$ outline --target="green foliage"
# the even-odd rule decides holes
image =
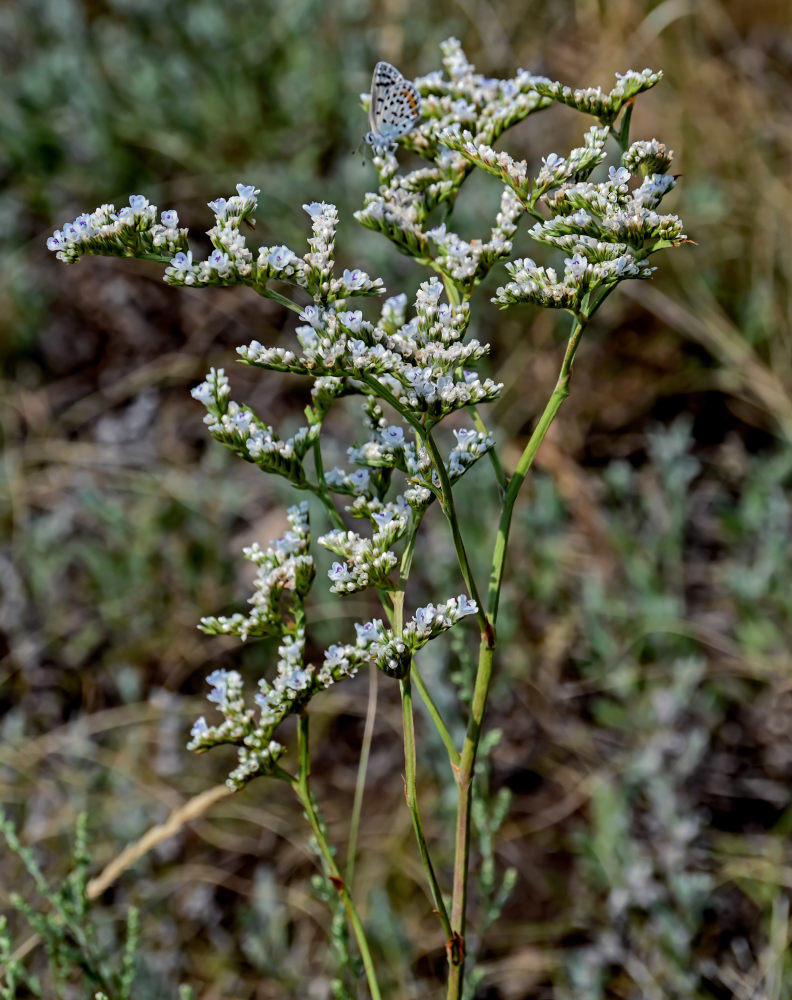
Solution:
[[[92,915],[87,890],[87,875],[90,858],[88,851],[86,817],[81,815],[76,826],[73,869],[56,889],[49,886],[31,850],[22,845],[12,824],[0,809],[0,831],[8,847],[22,862],[46,908],[40,909],[30,903],[19,893],[11,893],[10,902],[31,929],[42,941],[48,957],[52,985],[59,995],[64,995],[70,984],[80,983],[84,989],[89,987],[106,1000],[131,1000],[139,935],[138,911],[132,907],[127,912],[124,945],[116,963],[108,957],[112,947],[102,940],[104,928]],[[4,919],[0,929],[0,955],[3,959],[1,987],[3,1000],[15,1000],[21,985],[35,996],[45,996],[37,978],[27,975],[22,962],[13,957],[7,924]]]

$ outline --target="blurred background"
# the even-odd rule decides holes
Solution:
[[[157,0],[25,0],[0,6],[0,419],[0,799],[54,883],[68,870],[77,812],[88,811],[93,873],[198,793],[224,779],[232,759],[222,750],[197,758],[183,750],[191,722],[204,711],[205,675],[218,664],[259,676],[273,660],[268,645],[237,646],[196,632],[199,616],[240,608],[250,585],[240,548],[281,533],[288,493],[209,439],[189,390],[212,364],[231,369],[235,394],[277,427],[298,423],[307,387],[233,365],[235,347],[254,338],[273,345],[291,329],[281,308],[244,290],[171,290],[155,264],[94,258],[67,269],[44,248],[47,234],[82,211],[141,192],[199,234],[211,223],[206,203],[244,181],[262,189],[253,244],[302,246],[309,226],[300,204],[317,198],[340,206],[339,263],[383,275],[390,292],[413,291],[424,274],[350,217],[376,176],[352,151],[368,127],[359,100],[378,58],[392,61],[410,78],[440,67],[439,41],[455,34],[481,73],[509,76],[520,66],[575,86],[612,85],[615,71],[661,67],[666,79],[636,103],[631,136],[660,139],[675,150],[679,187],[664,203],[698,244],[661,253],[653,281],[624,283],[597,316],[577,356],[571,395],[544,446],[515,522],[490,722],[503,732],[487,770],[491,789],[509,788],[513,807],[495,843],[495,866],[517,868],[517,885],[498,924],[478,943],[483,980],[475,996],[492,1000],[632,998],[781,998],[791,996],[790,919],[792,796],[792,256],[792,15],[785,0],[537,1],[521,4],[481,0],[365,0],[164,4]],[[261,780],[215,804],[139,860],[101,895],[97,917],[107,941],[130,902],[143,910],[139,997],[172,998],[183,981],[203,1000],[329,996],[325,906],[311,886],[314,863],[290,789]],[[444,943],[428,902],[403,800],[398,691],[382,678],[356,880],[389,997],[443,997]],[[479,292],[475,336],[492,343],[491,371],[507,388],[487,419],[517,456],[556,378],[563,319],[531,309],[498,312],[487,300],[504,275],[498,268]],[[369,691],[363,675],[314,703],[315,787],[333,839],[343,850]],[[518,125],[500,144],[530,164],[577,144],[589,121],[559,106]],[[449,871],[452,799],[443,752],[426,735],[419,756],[420,788],[436,806],[424,818],[442,873]],[[444,531],[437,519],[424,542],[433,577],[416,581],[418,595],[437,600],[460,591]],[[464,190],[455,219],[466,236],[488,227],[500,192],[484,175]],[[365,599],[319,599],[317,642],[333,641],[372,611]],[[492,486],[483,463],[465,481],[467,531],[491,537]],[[430,658],[425,669],[453,714],[448,674],[467,668],[467,634]],[[16,858],[0,855],[0,911],[13,888],[34,899]]]

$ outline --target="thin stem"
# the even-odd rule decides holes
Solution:
[[[413,661],[411,673],[416,688],[425,705],[439,735],[448,753],[452,768],[458,768],[461,757],[459,752],[440,712],[417,667]]]
[[[440,479],[442,494],[440,498],[441,506],[451,528],[452,538],[461,572],[471,597],[478,606],[477,616],[482,633],[490,634],[491,626],[484,611],[484,609],[466,552],[455,507],[452,488],[446,467],[432,434],[428,431],[424,431],[424,441],[432,457],[433,463]]]
[[[336,507],[326,483],[320,439],[318,434],[312,446],[314,465],[318,484],[308,484],[308,489],[321,501],[334,525],[341,530],[345,528],[342,516]],[[321,421],[310,406],[305,408],[305,413],[311,426],[321,425]]]
[[[514,504],[537,452],[560,407],[567,396],[572,363],[586,322],[587,317],[577,316],[568,342],[556,385],[552,394],[532,434],[510,479],[506,492],[494,549],[488,594],[487,610],[493,621],[497,618],[499,599],[505,565],[505,556]]]
[[[418,804],[415,735],[410,673],[400,681],[403,713],[403,731],[405,766],[405,796],[411,816],[421,859],[425,869],[435,907],[448,940],[451,933],[451,927],[444,899],[436,875],[424,834]],[[401,562],[398,589],[392,593],[393,613],[391,622],[394,634],[400,635],[403,628],[403,608],[405,591],[412,563],[420,521],[420,517],[415,516],[410,528]],[[436,708],[434,719],[439,731],[448,731]],[[411,663],[411,672],[416,669]]]
[[[405,796],[412,820],[422,862],[426,871],[433,900],[447,940],[451,940],[452,934],[451,923],[429,853],[422,826],[417,798],[415,734],[410,676],[408,672],[406,677],[400,680],[403,712],[403,725],[405,764]]]
[[[288,309],[297,313],[301,313],[304,307],[301,306],[275,291],[268,288],[261,288],[253,286],[255,291],[263,297],[269,298],[277,302]]]
[[[459,766],[456,773],[458,793],[451,920],[453,929],[448,948],[449,974],[447,1000],[461,1000],[464,974],[466,914],[469,872],[472,789],[475,764],[492,673],[495,645],[495,633],[489,638],[482,634],[469,720]],[[496,622],[501,587],[505,565],[506,549],[514,504],[540,445],[568,392],[572,363],[589,314],[576,316],[554,390],[525,448],[507,488],[493,554],[487,609],[491,622]]]
[[[496,480],[501,490],[505,493],[507,483],[506,476],[498,455],[494,447],[489,449],[488,456],[493,467]],[[471,404],[467,408],[479,433],[489,434],[487,427],[477,408]]]
[[[320,850],[330,882],[339,894],[344,906],[360,951],[372,1000],[382,1000],[372,958],[363,926],[353,902],[347,885],[342,878],[334,859],[332,850],[327,840],[309,788],[310,767],[309,748],[309,721],[307,713],[303,712],[298,718],[299,775],[292,785],[303,807]]]
[[[346,882],[352,889],[359,831],[367,772],[373,738],[378,696],[378,684],[379,672],[376,667],[372,666],[369,673],[369,689],[366,718],[356,779],[355,791],[349,829],[346,868]]]

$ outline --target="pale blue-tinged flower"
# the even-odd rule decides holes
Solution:
[[[281,270],[292,263],[297,260],[297,256],[287,246],[277,246],[272,248],[268,256],[268,263],[277,270]]]
[[[381,622],[377,619],[363,624],[355,623],[358,645],[368,644],[380,637]]]
[[[417,624],[422,628],[430,627],[434,619],[435,609],[433,604],[430,604],[424,607],[417,608],[414,617]]]
[[[362,310],[350,311],[341,312],[338,316],[339,321],[351,332],[356,333],[360,332],[363,320]]]
[[[210,256],[208,260],[209,267],[221,274],[225,274],[230,270],[231,264],[230,258],[228,254],[217,248]]]
[[[610,166],[609,171],[609,177],[612,183],[619,186],[627,184],[629,181],[631,176],[629,170],[624,167],[620,167]]]
[[[196,741],[201,739],[205,735],[208,730],[208,726],[204,716],[200,716],[194,723],[190,733],[192,740]]]
[[[356,290],[365,286],[369,279],[366,273],[358,269],[345,269],[342,276],[343,284],[350,290]]]
[[[135,215],[141,215],[149,205],[149,201],[144,195],[131,195],[129,201],[129,205]]]
[[[321,324],[321,314],[319,309],[314,305],[307,305],[299,315],[300,319],[308,323],[314,328]]]
[[[328,572],[328,576],[333,582],[340,580],[345,579],[348,574],[346,566],[337,561],[335,561]]]
[[[384,444],[390,447],[398,447],[404,444],[404,433],[402,428],[394,425],[390,425],[382,430],[382,439]]]
[[[460,594],[457,598],[457,612],[460,617],[476,614],[478,611],[478,606],[475,601],[468,599],[466,595]]]
[[[454,429],[453,433],[457,440],[458,444],[462,447],[466,446],[470,443],[478,439],[478,432],[474,429]]]
[[[216,703],[221,709],[226,706],[228,690],[228,682],[236,672],[217,669],[207,676],[206,680],[208,684],[212,685],[212,690],[207,697],[209,701]]]
[[[182,252],[184,251],[180,251],[170,260],[170,266],[177,271],[190,271],[193,264],[192,251]]]
[[[306,689],[309,685],[310,675],[309,671],[300,668],[295,670],[288,676],[284,682],[285,686],[297,691]]]
[[[349,479],[352,485],[359,490],[364,490],[368,488],[370,479],[370,474],[368,469],[362,468],[356,470],[350,474]]]
[[[582,277],[586,273],[587,262],[581,253],[577,252],[570,258],[565,259],[565,270],[576,278]]]
[[[47,248],[51,251],[55,252],[61,250],[66,246],[68,241],[64,234],[61,230],[56,230],[46,241]]]

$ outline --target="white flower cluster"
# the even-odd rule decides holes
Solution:
[[[532,208],[541,195],[567,181],[585,179],[605,157],[605,144],[609,134],[608,128],[603,126],[592,126],[584,136],[584,146],[573,148],[565,158],[554,153],[542,158],[542,166],[534,180],[529,173],[526,161],[515,161],[506,151],[496,151],[488,144],[475,141],[470,131],[455,128],[446,129],[442,134],[442,140],[448,147],[461,153],[467,161],[504,181],[524,206]]]
[[[253,185],[237,184],[237,194],[228,198],[218,198],[207,204],[215,215],[215,224],[207,233],[215,249],[206,260],[194,261],[192,251],[184,251],[176,254],[165,269],[164,280],[171,285],[180,286],[234,285],[247,282],[252,273],[253,257],[239,228],[244,220],[254,225],[253,213],[257,205],[256,197],[260,192]]]
[[[575,313],[579,310],[586,295],[599,286],[628,278],[647,277],[654,269],[647,266],[644,261],[637,260],[633,252],[627,247],[613,259],[588,262],[582,251],[584,244],[580,244],[574,255],[564,260],[564,275],[560,280],[555,269],[538,265],[530,258],[518,259],[505,265],[512,280],[498,289],[493,301],[504,307],[516,303],[530,302],[544,307],[565,309]]]
[[[297,615],[311,586],[315,573],[314,562],[309,553],[310,534],[307,502],[288,509],[290,529],[281,538],[272,540],[265,551],[256,542],[243,550],[243,555],[257,567],[253,595],[247,600],[253,609],[247,615],[236,613],[230,616],[208,616],[201,619],[199,628],[209,634],[236,635],[244,641],[248,638],[282,634],[290,625],[289,618]]]
[[[253,610],[248,614],[202,618],[199,628],[210,634],[232,634],[243,638],[280,635],[276,675],[272,680],[260,679],[254,700],[258,713],[245,702],[242,679],[238,671],[216,670],[206,680],[213,687],[208,697],[223,715],[223,722],[210,726],[203,716],[194,723],[188,748],[200,752],[221,744],[235,744],[238,748],[238,764],[228,777],[229,787],[239,788],[256,775],[269,773],[283,752],[283,747],[273,739],[274,731],[284,718],[301,710],[316,693],[343,679],[354,676],[360,665],[372,659],[365,642],[354,646],[330,646],[325,653],[322,667],[305,664],[304,602],[314,578],[314,564],[308,550],[310,541],[307,502],[288,509],[290,529],[280,538],[271,541],[265,550],[255,543],[243,552],[257,567],[255,591],[249,601]]]
[[[47,240],[48,249],[56,253],[57,258],[66,263],[75,263],[82,255],[93,254],[127,257],[151,256],[160,259],[171,257],[187,248],[187,230],[179,228],[178,214],[172,210],[162,212],[157,222],[157,208],[141,195],[132,195],[128,205],[117,210],[112,204],[101,205],[90,213],[84,213],[54,232]]]
[[[229,383],[223,369],[212,368],[204,381],[191,390],[191,395],[208,409],[204,420],[213,436],[237,455],[257,465],[265,471],[279,475],[298,485],[305,483],[303,459],[318,437],[320,430],[318,425],[303,427],[288,439],[281,439],[275,430],[264,422],[248,407],[231,400]]]
[[[338,529],[319,537],[318,543],[343,558],[345,562],[334,562],[328,573],[332,592],[342,594],[356,592],[371,586],[390,588],[389,573],[397,563],[398,559],[391,547],[406,533],[408,523],[409,509],[403,504],[388,504],[369,507],[370,514],[375,530],[370,540],[355,532]]]
[[[200,627],[209,633],[248,636],[281,635],[276,672],[272,679],[260,678],[253,700],[256,708],[247,706],[242,677],[236,670],[215,669],[206,680],[212,688],[208,697],[224,717],[218,725],[210,725],[202,715],[193,725],[188,749],[201,752],[222,744],[236,745],[238,761],[227,782],[232,789],[239,789],[255,776],[270,773],[285,750],[273,737],[276,727],[288,716],[302,710],[314,695],[337,682],[354,676],[362,664],[371,662],[392,676],[404,676],[414,652],[465,616],[477,613],[477,606],[462,595],[441,605],[419,608],[398,637],[378,620],[356,625],[356,644],[333,644],[325,650],[320,668],[305,662],[305,640],[303,603],[315,574],[309,551],[308,505],[304,503],[289,510],[290,530],[263,550],[256,544],[245,550],[245,555],[258,566],[256,591],[250,602],[254,607],[250,615],[202,619]],[[405,529],[407,508],[402,499],[396,504],[381,504],[370,512],[384,540],[394,540]]]
[[[442,44],[447,79],[439,71],[414,81],[421,95],[422,121],[399,142],[431,162],[430,166],[399,175],[396,157],[391,151],[374,158],[380,181],[379,191],[365,195],[364,207],[355,217],[366,227],[385,234],[405,254],[422,259],[430,257],[429,235],[424,226],[432,210],[443,202],[452,203],[472,167],[461,154],[448,148],[442,137],[449,128],[469,127],[476,143],[491,144],[507,128],[550,103],[548,99],[539,97],[532,85],[533,77],[524,71],[507,80],[487,78],[477,73],[467,60],[458,41],[452,38]],[[460,273],[460,289],[470,290],[494,263],[507,252],[503,249],[514,231],[511,210],[503,207],[489,242],[491,247],[483,250],[474,243],[472,252],[462,253],[461,240],[448,241],[458,253],[449,255],[442,240],[436,260],[438,268],[449,276]],[[363,104],[367,107],[368,96],[363,94]]]
[[[445,128],[466,123],[475,128],[476,142],[491,143],[507,128],[550,103],[540,95],[533,83],[542,79],[520,69],[514,77],[505,79],[486,77],[476,72],[474,67],[468,60],[458,40],[451,37],[440,45],[447,79],[438,71],[416,79],[415,84],[421,95],[421,109],[424,120],[408,138],[408,143],[420,153],[437,150],[440,135]]]
[[[385,627],[380,619],[375,619],[364,624],[356,624],[358,644],[366,650],[369,658],[385,673],[394,677],[403,677],[408,673],[413,655],[429,641],[447,630],[464,617],[478,613],[478,607],[475,601],[470,600],[463,594],[455,598],[451,598],[444,604],[431,604],[417,609],[413,617],[407,621],[398,635],[392,630]]]
[[[633,173],[640,171],[645,174],[665,174],[669,168],[673,158],[673,151],[669,150],[665,144],[654,138],[650,140],[639,140],[633,143],[622,157],[622,165]]]
[[[358,379],[365,375],[373,375],[403,405],[416,412],[437,419],[458,408],[495,398],[503,387],[490,379],[480,380],[476,373],[461,370],[461,366],[481,358],[490,349],[476,340],[461,342],[470,316],[467,305],[453,306],[439,301],[444,290],[437,279],[422,283],[416,295],[415,316],[409,323],[404,322],[405,295],[386,301],[377,325],[365,321],[359,311],[338,312],[332,307],[308,307],[301,315],[309,322],[297,328],[297,337],[303,351],[299,354],[289,349],[264,347],[257,341],[237,349],[240,357],[249,364],[269,369],[304,374]]]
[[[361,269],[345,269],[341,277],[333,277],[335,232],[338,220],[336,206],[322,202],[314,202],[302,206],[311,219],[312,236],[309,240],[309,250],[302,258],[285,245],[259,247],[255,260],[239,227],[242,221],[250,221],[259,191],[249,186],[237,185],[238,195],[227,200],[220,198],[208,204],[215,212],[215,226],[207,232],[215,249],[206,261],[194,261],[191,251],[177,253],[166,268],[165,279],[171,284],[200,286],[249,284],[264,296],[272,295],[267,282],[273,278],[304,288],[318,301],[330,301],[356,296],[379,294],[384,291],[381,278],[373,279]]]
[[[592,115],[605,125],[609,125],[613,123],[624,105],[638,94],[654,87],[662,78],[662,72],[655,72],[647,68],[642,71],[629,70],[623,74],[616,73],[616,84],[609,92],[604,92],[601,87],[577,89],[543,78],[534,78],[534,87],[541,95],[563,103],[582,112]]]
[[[436,265],[441,272],[453,280],[457,286],[465,291],[471,291],[486,275],[494,264],[508,256],[512,250],[511,236],[516,232],[519,220],[523,213],[521,204],[511,188],[505,187],[501,197],[500,210],[488,241],[474,240],[469,242],[462,239],[455,233],[447,231],[445,223],[429,231],[428,235],[440,250],[435,259]]]
[[[334,262],[335,232],[338,222],[338,213],[335,205],[323,202],[312,202],[302,206],[311,219],[313,237],[309,239],[309,252],[301,259],[285,246],[262,247],[259,252],[259,267],[264,277],[275,277],[295,283],[307,289],[314,297],[315,301],[329,302],[354,296],[378,294],[384,291],[381,278],[373,279],[361,269],[345,269],[341,278],[333,278]]]
[[[335,228],[338,220],[336,207],[319,201],[302,206],[311,218],[313,234],[309,241],[309,251],[301,258],[286,246],[260,247],[255,257],[240,229],[242,222],[253,224],[259,190],[251,185],[237,184],[235,195],[207,203],[215,216],[215,224],[207,233],[214,248],[206,260],[196,260],[188,245],[188,230],[179,228],[177,212],[171,210],[163,212],[157,222],[157,209],[142,195],[131,196],[129,205],[116,211],[113,205],[102,205],[92,213],[81,215],[48,238],[47,245],[63,262],[72,263],[85,254],[148,258],[166,263],[164,280],[171,285],[192,287],[249,285],[265,297],[279,298],[267,285],[272,277],[304,288],[318,301],[329,302],[356,296],[379,294],[384,291],[382,278],[373,279],[361,269],[345,269],[340,277],[333,277]]]
[[[573,253],[565,260],[563,280],[559,278],[555,270],[538,266],[529,258],[510,262],[506,266],[512,280],[497,291],[493,301],[503,306],[521,302],[579,311],[587,295],[596,289],[608,288],[625,279],[648,277],[655,270],[646,263],[649,255],[662,247],[682,243],[686,238],[677,215],[659,215],[655,210],[664,196],[676,183],[670,174],[652,174],[644,177],[640,186],[631,189],[632,173],[625,167],[610,166],[608,180],[597,184],[586,181],[564,184],[542,197],[553,216],[546,221],[536,224],[529,233],[534,240]]]
[[[207,700],[214,702],[224,718],[220,724],[211,726],[202,715],[192,727],[188,749],[203,752],[218,744],[237,745],[237,766],[230,773],[226,783],[233,789],[239,789],[254,777],[270,773],[285,749],[273,737],[275,730],[285,718],[302,710],[314,695],[339,681],[355,676],[360,666],[372,660],[365,643],[352,646],[331,645],[325,652],[322,666],[318,668],[304,663],[305,635],[301,627],[284,636],[278,648],[277,670],[272,682],[262,677],[258,682],[258,690],[253,699],[258,710],[247,707],[241,675],[236,671],[216,670],[206,678],[212,689]]]

